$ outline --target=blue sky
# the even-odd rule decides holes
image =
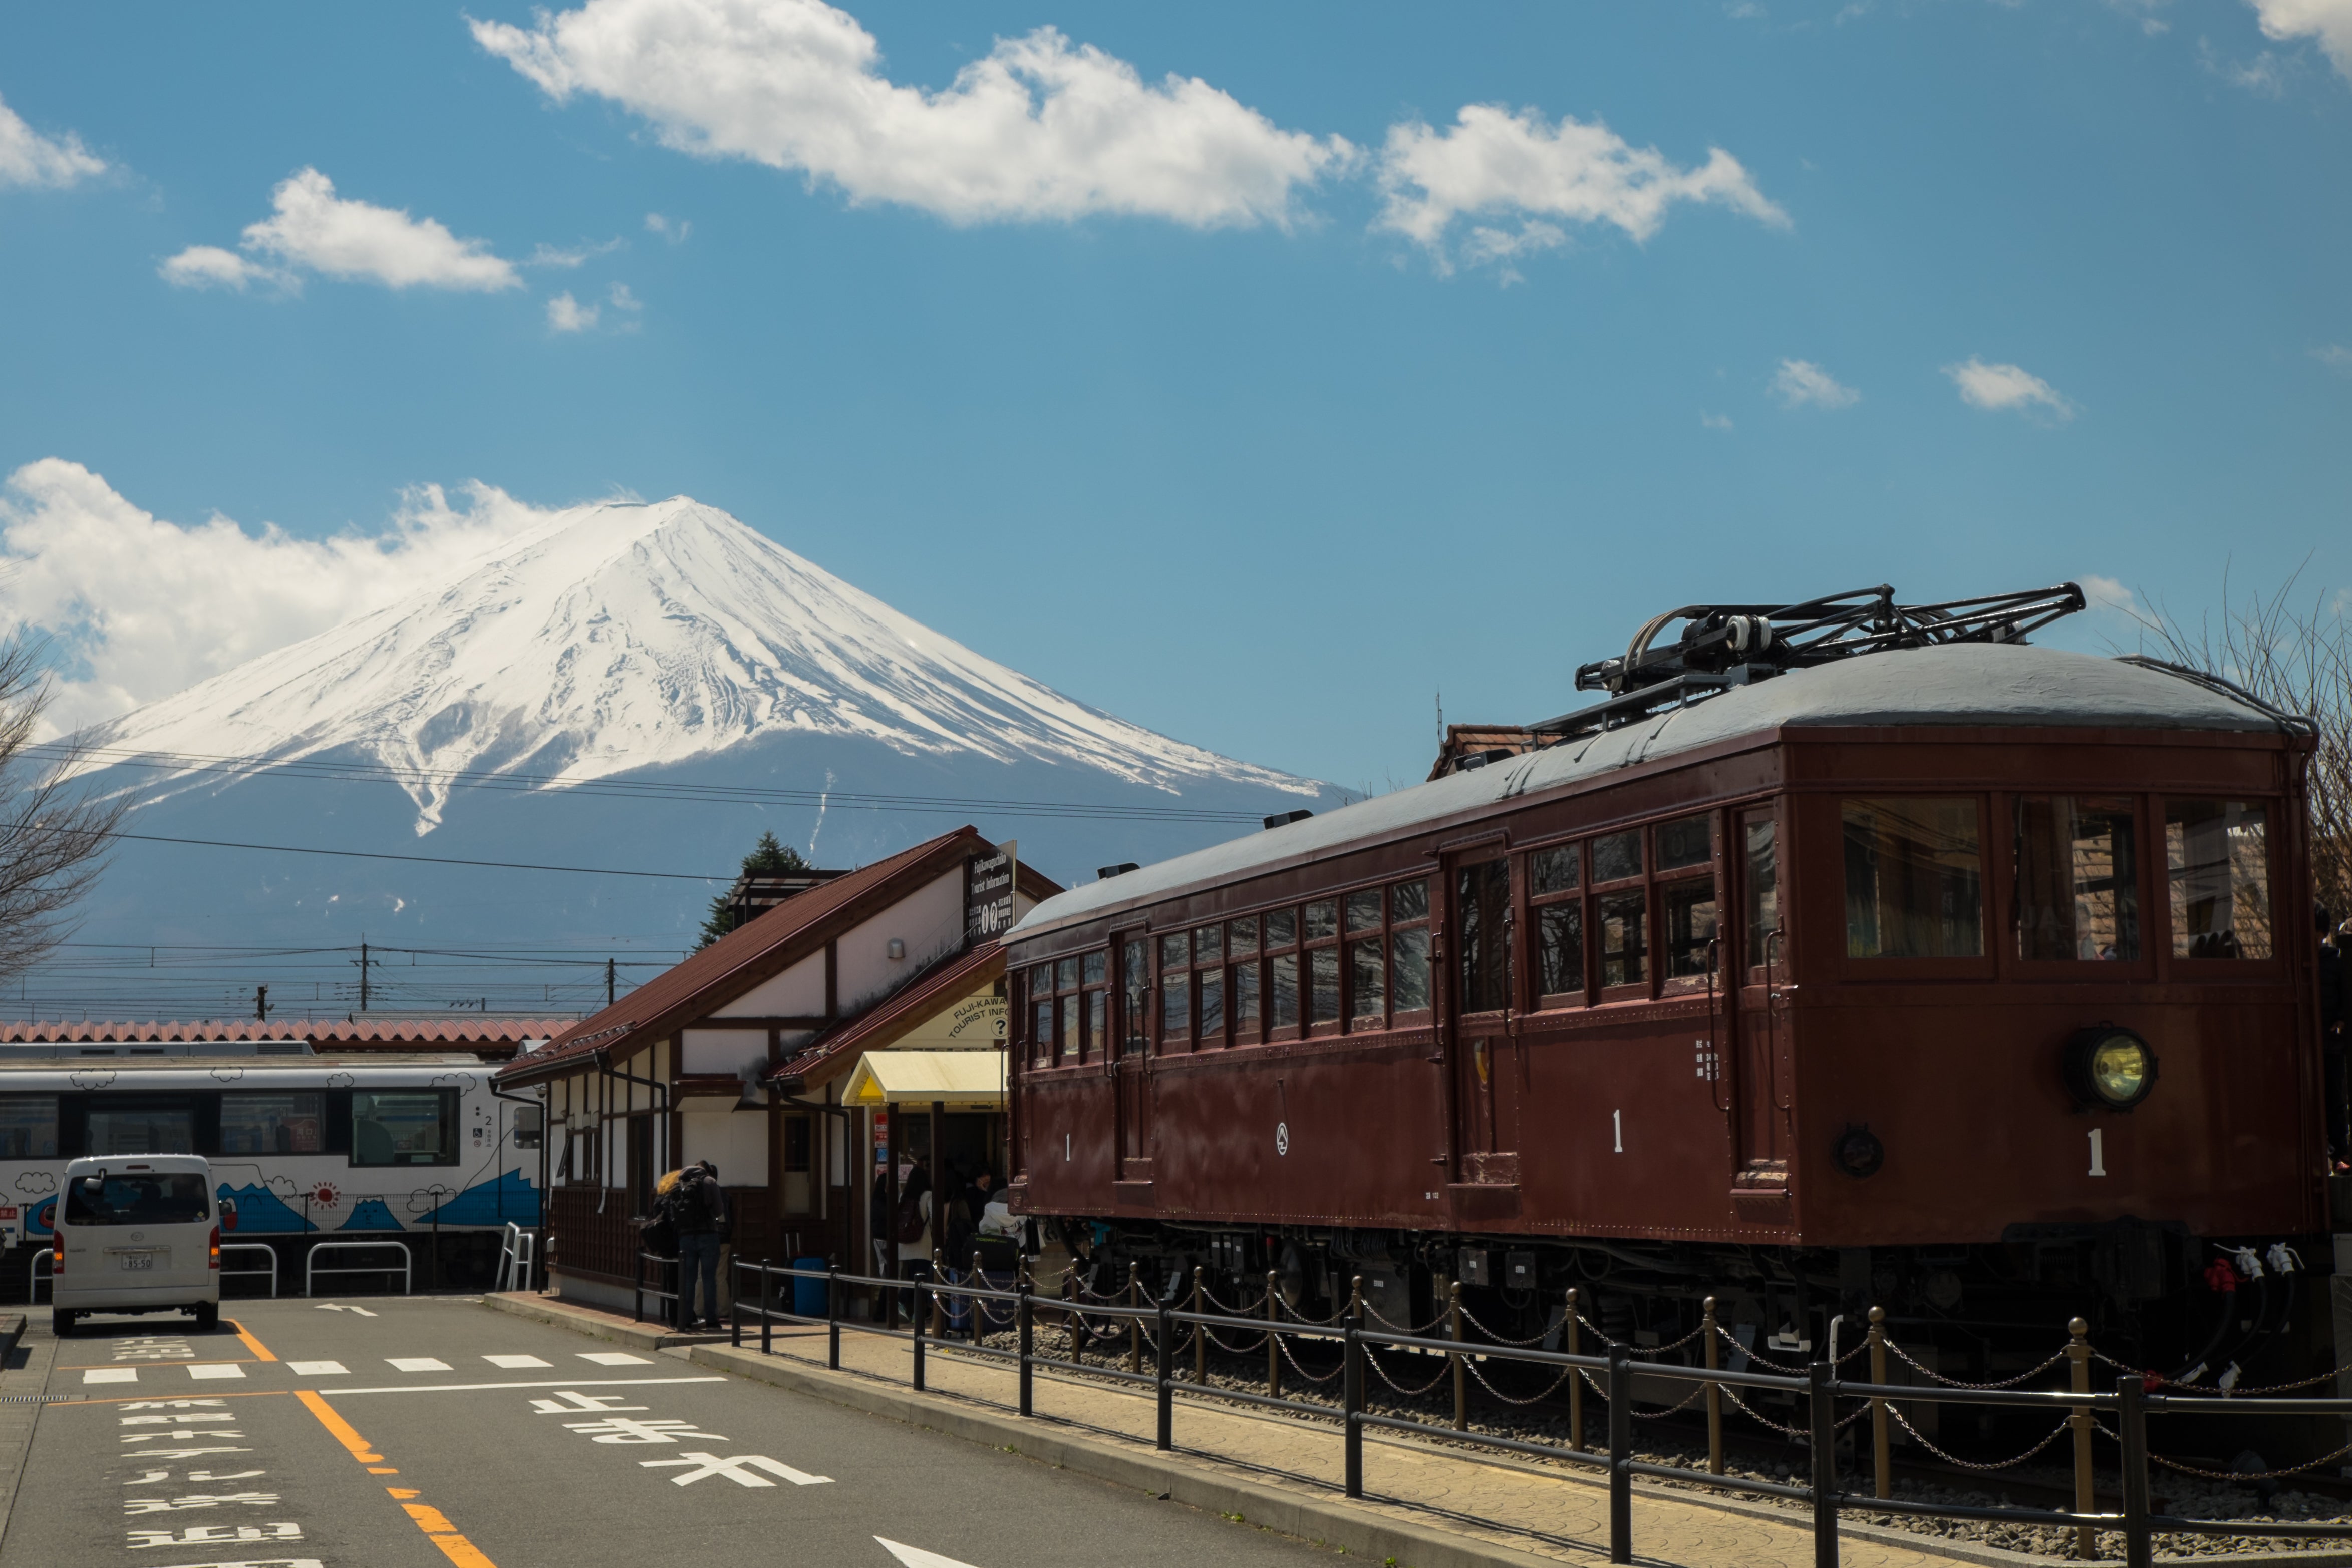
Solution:
[[[1573,706],[1570,674],[1655,611],[1704,599],[1790,600],[1885,580],[1925,600],[2098,575],[2195,617],[2237,583],[2352,584],[2351,0],[1954,0],[1870,5],[1070,7],[1047,0],[831,8],[799,0],[593,0],[537,21],[526,6],[7,8],[0,30],[0,475],[55,458],[86,466],[129,506],[198,531],[215,516],[300,538],[384,531],[410,486],[480,480],[539,506],[623,493],[697,496],[972,647],[1132,720],[1248,759],[1376,789],[1422,774],[1442,687],[1448,717],[1526,721]],[[71,553],[82,525],[24,532],[51,502],[37,483],[4,498],[11,554]],[[115,591],[213,603],[130,562],[107,567]],[[140,663],[144,698],[203,659],[178,642]],[[219,600],[220,639],[254,635],[233,594]],[[2095,648],[2112,615],[2051,638]]]

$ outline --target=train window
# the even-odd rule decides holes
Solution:
[[[1084,984],[1089,986],[1100,986],[1106,981],[1108,953],[1103,949],[1084,955],[1082,967],[1082,979]]]
[[[1221,965],[1212,964],[1196,971],[1195,981],[1199,1000],[1198,1038],[1203,1046],[1222,1043],[1224,1031],[1224,971]],[[1216,950],[1213,946],[1206,956],[1213,960]]]
[[[220,1146],[224,1155],[320,1154],[324,1148],[325,1100],[321,1091],[278,1093],[229,1092],[221,1096]]]
[[[1338,906],[1336,901],[1327,900],[1307,904],[1305,909],[1305,936],[1310,941],[1328,938],[1336,935],[1338,930]]]
[[[87,1155],[194,1153],[194,1105],[187,1099],[123,1100],[92,1106],[88,1114],[85,1150]]]
[[[58,1155],[58,1099],[56,1095],[13,1095],[0,1096],[0,1157],[17,1159],[53,1159]]]
[[[1432,1007],[1430,989],[1430,938],[1426,925],[1393,930],[1391,936],[1391,954],[1394,991],[1393,1005],[1396,1014],[1427,1010]]]
[[[1581,900],[1570,898],[1559,903],[1538,905],[1533,913],[1538,939],[1539,990],[1547,997],[1567,996],[1580,1002],[1586,983]]]
[[[1054,1053],[1055,1009],[1053,1000],[1049,997],[1036,999],[1034,1006],[1034,1029],[1033,1044],[1040,1062],[1049,1061]]]
[[[1767,944],[1780,926],[1777,882],[1777,845],[1774,821],[1769,815],[1748,817],[1743,823],[1745,866],[1745,913],[1747,961],[1749,967],[1761,968],[1768,963]]]
[[[2134,960],[2139,952],[2135,813],[2131,800],[2122,798],[2020,797],[2015,803],[2014,920],[2017,955],[2028,960]]]
[[[1358,1023],[1377,1028],[1385,1021],[1386,1000],[1384,944],[1377,935],[1370,939],[1354,940],[1349,943],[1349,1013]]]
[[[1603,894],[1596,900],[1596,917],[1601,938],[1601,983],[1605,987],[1643,984],[1647,979],[1646,894],[1642,889]]]
[[[456,1165],[457,1158],[454,1092],[428,1090],[405,1092],[360,1091],[352,1094],[353,1139],[351,1164],[362,1166]]]
[[[1108,1044],[1108,993],[1100,988],[1085,992],[1087,1038],[1099,1050],[1107,1051]]]
[[[1086,1044],[1083,1030],[1082,999],[1079,995],[1073,993],[1060,998],[1062,1052],[1065,1056],[1075,1057],[1081,1054]]]
[[[1669,979],[1706,977],[1711,970],[1711,947],[1718,930],[1719,911],[1713,877],[1701,876],[1667,882],[1662,884],[1661,907],[1664,942],[1665,977]]]
[[[1636,831],[1603,836],[1592,841],[1592,879],[1595,883],[1605,883],[1640,875],[1643,871],[1641,834]]]
[[[1509,862],[1497,860],[1459,867],[1457,874],[1457,917],[1459,927],[1459,1010],[1465,1012],[1496,1011],[1508,1007],[1511,998]]]
[[[1575,890],[1580,884],[1580,846],[1562,845],[1537,851],[1529,857],[1531,895],[1538,897]]]
[[[1078,983],[1079,966],[1076,959],[1073,957],[1059,960],[1056,968],[1056,990],[1066,990],[1075,988]]]
[[[2233,801],[2178,800],[2166,801],[2166,852],[2174,956],[2179,957],[2267,959],[2273,956],[2264,807],[2260,804]]]
[[[1171,972],[1163,970],[1161,977],[1161,1037],[1163,1041],[1185,1039],[1191,1033],[1191,991],[1189,973],[1181,971]]]
[[[1258,923],[1255,917],[1231,921],[1229,927],[1229,946],[1231,951],[1236,957],[1253,954],[1257,950]]]
[[[1349,894],[1345,902],[1346,927],[1351,934],[1367,931],[1378,931],[1382,924],[1381,892],[1376,888]]]
[[[1662,824],[1656,829],[1658,871],[1666,872],[1708,864],[1712,862],[1711,813],[1695,816]]]
[[[1297,939],[1297,917],[1295,910],[1284,909],[1270,912],[1265,916],[1265,945],[1270,949],[1291,946]]]
[[[1973,799],[1850,798],[1842,802],[1848,957],[1976,957],[1984,953],[1981,925],[1982,889],[1980,836],[1977,802]]]
[[[1149,1025],[1149,1003],[1150,978],[1148,943],[1139,937],[1125,943],[1122,964],[1125,1053],[1139,1053],[1147,1043]]]
[[[1339,1019],[1340,1011],[1339,979],[1339,955],[1336,946],[1309,948],[1310,1001],[1309,1022],[1314,1023],[1332,1022]]]
[[[545,1123],[545,1110],[541,1105],[520,1105],[515,1109],[512,1138],[517,1147],[522,1149],[537,1149],[542,1146]]]
[[[1255,1034],[1259,1025],[1259,969],[1255,961],[1236,965],[1231,971],[1231,1003],[1234,1028],[1238,1034]]]
[[[1295,952],[1274,956],[1269,966],[1270,980],[1270,1025],[1275,1028],[1295,1027],[1299,1022],[1299,959]]]
[[[1163,971],[1186,967],[1190,962],[1189,936],[1183,933],[1162,936],[1160,940],[1160,961]]]
[[[1050,995],[1055,989],[1055,972],[1052,963],[1044,963],[1034,967],[1030,973],[1030,988],[1033,996]]]
[[[1223,955],[1222,927],[1212,925],[1197,929],[1192,933],[1193,960],[1196,965],[1207,966],[1221,963]]]

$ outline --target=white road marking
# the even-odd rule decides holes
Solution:
[[[619,1403],[625,1396],[589,1396],[567,1388],[551,1398],[534,1399],[530,1402],[537,1414],[571,1414],[582,1412],[645,1412],[650,1407],[631,1406]]]
[[[719,1475],[746,1488],[772,1488],[775,1482],[747,1472],[747,1467],[782,1478],[796,1486],[831,1484],[831,1478],[809,1475],[762,1455],[723,1458],[709,1453],[695,1452],[676,1459],[640,1461],[642,1468],[695,1467],[669,1479],[677,1485],[685,1486]],[[959,1563],[950,1568],[965,1568]]]
[[[379,1315],[370,1310],[360,1307],[329,1302],[320,1304],[316,1310],[332,1311],[352,1312],[361,1316],[374,1317]]]
[[[235,1526],[196,1526],[177,1533],[168,1531],[130,1531],[129,1549],[137,1550],[163,1546],[234,1544],[271,1541],[301,1541],[303,1537],[299,1524],[290,1521],[255,1525]],[[222,1564],[213,1568],[247,1568],[244,1565]],[[250,1568],[265,1568],[260,1563]]]
[[[338,1361],[325,1360],[294,1361],[286,1364],[290,1371],[299,1376],[310,1376],[348,1375],[348,1368]]]
[[[488,1354],[481,1358],[492,1364],[505,1369],[542,1368],[551,1367],[552,1364],[536,1356],[525,1354]]]
[[[132,1516],[212,1508],[231,1504],[249,1506],[276,1506],[280,1500],[278,1494],[254,1491],[226,1494],[196,1494],[177,1498],[126,1499],[124,1504],[126,1514]]]
[[[627,1353],[609,1352],[605,1353],[575,1353],[582,1358],[600,1365],[654,1364],[648,1358]]]
[[[100,1384],[135,1383],[138,1379],[138,1368],[134,1366],[112,1367],[85,1367],[83,1380],[85,1385]]]
[[[594,1442],[606,1445],[669,1444],[685,1437],[719,1441],[732,1441],[725,1436],[696,1430],[694,1422],[667,1418],[641,1422],[615,1415],[601,1421],[565,1424],[567,1428],[590,1436]]]
[[[425,1357],[408,1357],[404,1358],[386,1358],[386,1363],[396,1370],[410,1372],[452,1371],[449,1364],[436,1358]]]
[[[315,1391],[331,1397],[362,1395],[428,1393],[541,1388],[572,1389],[602,1386],[633,1386],[649,1385],[723,1383],[727,1379],[721,1375],[596,1380],[566,1379],[562,1380],[427,1385],[394,1385],[357,1388],[325,1387]]]
[[[224,1364],[197,1364],[189,1365],[186,1370],[194,1380],[243,1380],[246,1376],[245,1367],[240,1364],[227,1363]]]
[[[897,1542],[877,1535],[875,1540],[887,1550],[906,1568],[970,1568],[970,1565],[931,1552]]]

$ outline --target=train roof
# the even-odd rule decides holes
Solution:
[[[1007,935],[1008,944],[1211,886],[1317,860],[1337,851],[1409,833],[1491,804],[1745,736],[1794,727],[2043,727],[2280,733],[2289,727],[2270,712],[2191,680],[2122,661],[2022,644],[1958,643],[1885,652],[1790,672],[1681,707],[1272,829],[1071,890],[1040,904]]]

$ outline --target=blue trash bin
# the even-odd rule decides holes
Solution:
[[[795,1277],[793,1281],[794,1287],[792,1297],[793,1312],[801,1316],[821,1318],[825,1315],[827,1282],[822,1278]],[[824,1257],[804,1257],[793,1260],[792,1268],[823,1271],[828,1265]]]

